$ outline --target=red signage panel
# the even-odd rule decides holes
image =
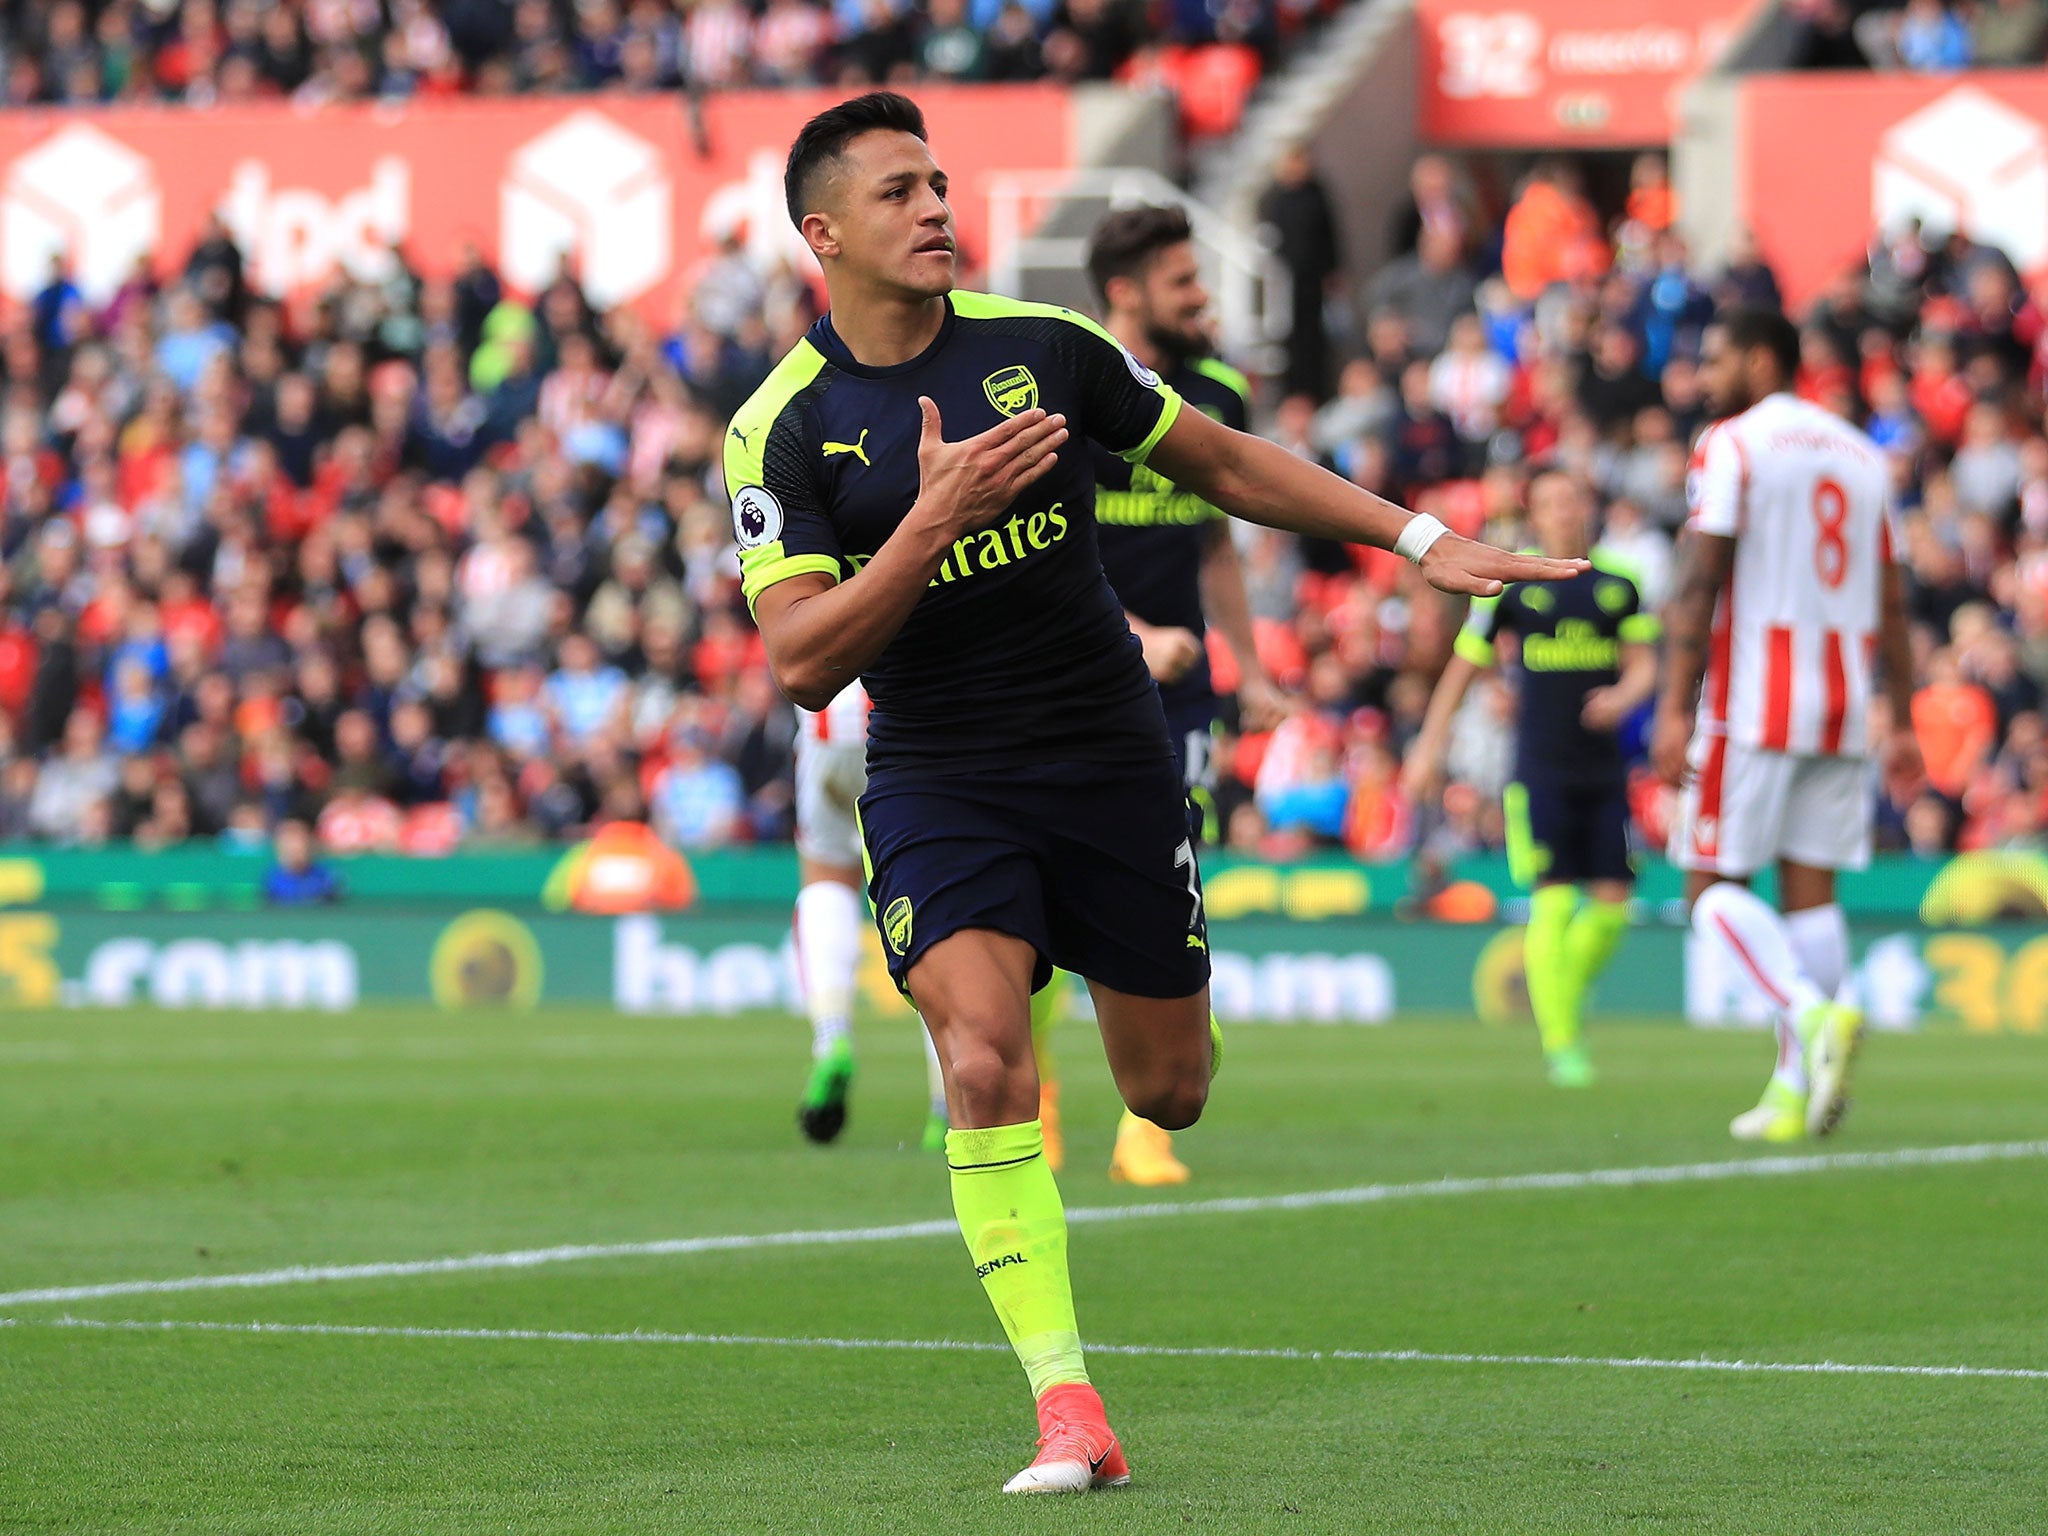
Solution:
[[[1793,305],[1802,304],[1842,268],[1863,261],[1871,234],[1917,220],[1939,234],[1958,229],[2005,252],[2024,274],[2048,269],[2048,73],[2011,71],[1933,77],[1824,74],[1757,77],[1744,83],[1738,120],[1742,212]]]
[[[1753,6],[1755,0],[1661,0],[1651,7],[1632,0],[1422,0],[1417,9],[1422,137],[1431,143],[1480,147],[1621,147],[1664,144],[1672,137],[1675,91],[1713,61]]]
[[[675,317],[684,278],[725,232],[738,231],[755,251],[810,261],[782,208],[781,171],[788,144],[804,120],[845,93],[814,91],[712,96],[694,127],[676,97],[599,96],[297,110],[287,105],[0,115],[0,288],[17,299],[37,291],[60,253],[90,296],[107,296],[145,259],[163,276],[179,269],[210,213],[219,212],[245,252],[256,289],[281,296],[321,285],[338,269],[374,278],[395,243],[426,273],[452,270],[466,244],[480,248],[514,288],[530,292],[548,282],[568,256],[597,304],[633,303],[664,324]],[[952,174],[961,233],[968,250],[985,255],[987,174],[1002,169],[1056,169],[1072,164],[1069,98],[1055,87],[1021,86],[921,90],[936,154]]]

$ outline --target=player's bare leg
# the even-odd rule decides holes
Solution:
[[[1747,882],[1704,871],[1690,871],[1685,889],[1696,934],[1721,947],[1771,1002],[1778,1043],[1776,1067],[1757,1106],[1730,1123],[1737,1139],[1782,1142],[1830,1132],[1838,1122],[1845,1102],[1848,1069],[1860,1032],[1861,1016],[1835,1001],[1804,968],[1787,921],[1749,890]],[[1795,873],[1791,900],[1811,899],[1817,884]],[[1811,869],[1807,875],[1828,875],[1825,892],[1832,896],[1832,875]],[[1817,1068],[1825,1081],[1814,1082]]]
[[[847,1116],[847,1099],[854,1072],[851,1023],[865,914],[861,870],[805,856],[800,857],[800,887],[795,907],[794,936],[802,993],[813,1033],[812,1068],[797,1115],[804,1134],[814,1142],[829,1143],[841,1133]]]
[[[1135,996],[1089,981],[1107,1058],[1120,1093],[1131,1112],[1168,1131],[1183,1129],[1195,1123],[1204,1108],[1217,1060],[1217,1045],[1207,988],[1183,998],[1164,999]]]
[[[1030,943],[988,930],[961,930],[931,945],[905,978],[934,1041],[945,1078],[950,1124],[945,1143],[955,1209],[974,1267],[1030,1380],[1041,1429],[1039,1456],[1005,1486],[1009,1492],[1077,1492],[1128,1482],[1129,1469],[1085,1368],[1068,1274],[1066,1217],[1052,1172],[1046,1162],[1038,1113],[1039,1086],[1030,1025],[1030,987],[1038,957]]]

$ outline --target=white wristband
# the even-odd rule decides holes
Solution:
[[[1419,513],[1412,516],[1399,533],[1393,551],[1412,563],[1419,565],[1427,552],[1439,539],[1450,531],[1442,521],[1432,515]]]

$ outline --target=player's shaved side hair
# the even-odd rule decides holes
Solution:
[[[1139,206],[1111,212],[1099,223],[1091,239],[1087,255],[1087,268],[1099,303],[1107,306],[1107,284],[1118,277],[1139,278],[1159,252],[1192,239],[1193,231],[1186,212],[1178,207]]]
[[[785,170],[785,200],[792,223],[800,228],[807,213],[815,211],[821,186],[852,139],[875,130],[904,132],[929,142],[922,110],[908,98],[895,92],[877,91],[854,97],[814,116],[804,125],[790,148]]]
[[[1782,381],[1788,385],[1796,378],[1801,358],[1801,342],[1798,330],[1782,312],[1776,309],[1752,306],[1736,308],[1713,322],[1721,327],[1732,349],[1739,353],[1747,353],[1759,347],[1770,351],[1779,369]]]

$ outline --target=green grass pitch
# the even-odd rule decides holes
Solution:
[[[1180,1141],[1197,1181],[1159,1197],[1110,1184],[1104,1170],[1116,1105],[1087,1026],[1064,1028],[1070,1207],[1249,1197],[1250,1208],[1076,1224],[1072,1256],[1084,1335],[1100,1344],[1269,1354],[1097,1353],[1091,1362],[1134,1463],[1133,1487],[1080,1500],[1004,1500],[996,1489],[1032,1452],[1028,1393],[1008,1351],[829,1348],[796,1340],[1000,1341],[956,1233],[808,1242],[36,1301],[25,1290],[526,1250],[949,1220],[945,1177],[914,1145],[922,1114],[922,1060],[906,1029],[867,1027],[848,1135],[830,1150],[802,1146],[792,1123],[807,1035],[792,1019],[662,1020],[565,1011],[468,1017],[368,1008],[352,1015],[0,1015],[0,1528],[0,1532],[368,1533],[1158,1531],[2026,1533],[2048,1529],[2048,1376],[1801,1374],[1618,1366],[1629,1359],[2048,1369],[2048,1150],[1951,1165],[1878,1165],[1650,1184],[1438,1189],[1370,1203],[1274,1206],[1262,1197],[1354,1186],[1743,1160],[1724,1129],[1768,1071],[1766,1039],[1639,1026],[1597,1031],[1601,1084],[1579,1095],[1547,1089],[1523,1034],[1424,1021],[1385,1028],[1238,1028],[1207,1119]],[[1878,1037],[1843,1134],[1801,1156],[2048,1139],[2048,1039]],[[474,1331],[454,1336],[57,1326],[64,1319]],[[1330,1350],[1543,1357],[1533,1361],[1341,1359]],[[680,1342],[678,1333],[775,1342]]]

